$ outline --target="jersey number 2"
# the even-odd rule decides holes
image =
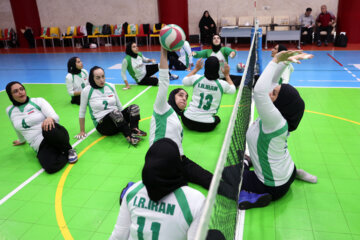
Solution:
[[[205,110],[209,110],[211,106],[211,104],[213,100],[213,96],[210,94],[206,95],[205,98],[206,103],[203,106],[204,94],[205,93],[200,93],[200,100],[198,108],[202,108],[201,107]]]
[[[104,110],[106,110],[108,105],[108,103],[105,99],[103,102],[103,103],[105,106],[104,105]]]
[[[138,217],[137,222],[138,226],[139,224],[138,233],[138,239],[140,240],[144,240],[143,232],[145,224],[145,217]],[[158,240],[159,236],[160,228],[161,224],[157,222],[152,222],[151,226],[152,236],[152,240]]]

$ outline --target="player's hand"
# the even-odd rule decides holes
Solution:
[[[300,64],[302,62],[298,61],[301,60],[310,59],[314,57],[314,55],[306,53],[302,53],[294,56],[289,57],[288,60],[289,61]]]
[[[229,56],[231,57],[229,58],[234,58],[236,54],[236,52],[231,52]]]
[[[230,71],[230,66],[225,62],[223,67],[221,67],[221,70],[225,76],[229,75]]]
[[[198,70],[202,69],[203,65],[203,59],[201,58],[199,59],[198,59],[196,63],[195,68]]]
[[[42,125],[42,129],[45,131],[51,131],[54,127],[55,129],[55,124],[54,120],[50,117],[48,117],[43,121]]]
[[[129,84],[127,87],[126,85],[123,89],[123,90],[127,90],[131,88]]]
[[[75,136],[76,139],[81,140],[85,138],[86,138],[87,134],[85,132],[81,131],[80,133]]]
[[[294,51],[288,50],[290,51],[282,51],[278,53],[274,56],[273,61],[277,63],[285,61],[287,61],[289,60],[287,59],[291,57],[302,53],[302,50],[298,50]]]
[[[23,142],[18,141],[20,140],[16,140],[12,142],[13,144],[13,146],[17,146],[25,144],[25,141]]]

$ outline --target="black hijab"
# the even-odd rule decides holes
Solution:
[[[6,91],[8,96],[10,100],[13,104],[15,106],[19,106],[25,104],[29,102],[29,98],[27,95],[27,98],[25,102],[23,103],[17,102],[13,97],[11,91],[11,87],[15,84],[20,84],[25,90],[25,88],[22,83],[15,81],[11,81],[13,82],[8,83],[6,87]]]
[[[205,27],[203,26],[206,26],[210,28],[212,23],[213,24],[214,24],[215,27],[215,23],[214,21],[207,10],[205,11],[204,11],[203,15],[199,23],[199,27],[201,30]],[[209,15],[207,18],[205,15],[206,11]]]
[[[282,84],[281,87],[279,94],[277,98],[274,102],[274,104],[279,111],[286,120],[288,124],[288,128],[289,132],[296,130],[302,118],[305,108],[305,104],[299,93],[294,87],[289,84]]]
[[[100,89],[102,87],[100,87],[95,83],[94,76],[94,71],[98,69],[102,69],[104,72],[103,68],[102,68],[98,66],[94,66],[94,67],[90,69],[89,78],[89,82],[92,88],[96,89]]]
[[[278,44],[278,53],[283,51],[287,51],[288,50],[284,45],[280,44]]]
[[[215,80],[219,78],[219,73],[218,73],[220,66],[218,58],[214,56],[210,56],[205,62],[205,69],[204,73],[205,77],[209,80]]]
[[[78,74],[82,71],[76,67],[76,59],[79,57],[73,57],[69,59],[67,65],[68,69],[68,73],[74,74]]]
[[[188,184],[185,178],[184,179],[183,167],[181,162],[179,149],[176,143],[172,140],[168,138],[162,138],[154,143],[149,149],[145,157],[145,164],[142,171],[142,180],[147,190],[149,196],[151,200],[156,202],[177,189]]]
[[[215,53],[219,51],[220,50],[222,46],[221,45],[221,38],[220,39],[220,44],[219,45],[215,45],[213,44],[213,40],[211,40],[211,44],[213,52],[215,52]],[[217,36],[221,37],[220,36],[217,34],[216,34],[212,37]]]
[[[182,116],[184,110],[181,110],[177,105],[175,101],[175,96],[179,91],[184,90],[186,92],[183,88],[177,88],[173,90],[172,90],[169,95],[168,99],[168,103],[174,110],[179,116]]]
[[[134,53],[132,50],[132,44],[136,43],[135,42],[131,42],[127,44],[126,49],[126,54],[134,58],[137,58],[138,54]]]

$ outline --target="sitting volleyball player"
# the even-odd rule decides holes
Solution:
[[[139,106],[134,104],[124,109],[121,104],[114,85],[105,81],[105,76],[104,71],[101,67],[95,66],[90,70],[89,81],[90,85],[83,90],[81,96],[81,103],[79,113],[80,133],[75,137],[79,139],[86,137],[85,128],[85,115],[87,106],[89,106],[90,114],[97,131],[103,135],[110,136],[122,132],[130,144],[135,145],[141,140],[140,136],[146,136],[146,133],[139,129],[138,125],[140,118],[140,111]]]
[[[129,89],[130,86],[127,80],[126,71],[128,71],[131,76],[136,82],[137,84],[142,85],[150,85],[154,86],[158,85],[158,79],[153,75],[159,71],[159,66],[154,59],[149,59],[143,56],[142,52],[139,52],[137,44],[134,42],[130,42],[126,47],[126,55],[122,63],[122,68],[121,75],[124,81],[126,86],[124,89]],[[169,74],[171,79],[177,79],[178,76]],[[151,64],[143,64],[145,63],[153,63]]]
[[[83,89],[89,84],[88,79],[88,72],[84,69],[83,68],[83,64],[80,59],[81,58],[75,57],[73,57],[68,60],[67,66],[68,68],[68,73],[66,76],[66,84],[67,90],[69,94],[71,97],[71,103],[74,104],[80,105],[80,97],[82,89]]]
[[[178,56],[176,52],[168,52],[169,68],[169,69],[180,70],[185,70],[190,71],[192,66],[193,66],[193,58],[190,45],[188,41],[184,41],[184,44],[180,50],[180,57]]]
[[[69,135],[66,129],[58,123],[59,121],[59,117],[49,103],[44,98],[29,98],[23,85],[18,82],[9,82],[6,87],[6,91],[10,100],[14,104],[7,108],[7,113],[19,139],[12,142],[14,146],[18,146],[28,142],[33,149],[37,152],[37,157],[41,165],[47,173],[53,173],[58,171],[64,167],[67,162],[74,163],[77,161],[77,155],[75,150],[71,146],[69,142]]]
[[[290,80],[290,76],[294,70],[294,68],[290,62],[289,61],[285,61],[284,63],[286,66],[286,67],[283,72],[279,79],[278,84],[283,84],[281,83],[288,84]],[[278,44],[272,49],[271,56],[271,57],[275,57],[275,56],[278,52],[287,51],[287,49],[284,45],[280,44]]]
[[[154,105],[154,109],[153,116],[151,120],[150,133],[149,142],[150,140],[150,146],[157,142],[160,139],[165,138],[169,138],[175,142],[179,148],[183,174],[187,182],[195,183],[206,189],[209,189],[213,174],[204,169],[193,161],[186,157],[182,146],[183,134],[183,128],[180,120],[178,119],[182,116],[187,104],[188,94],[184,89],[178,88],[171,91],[167,100],[167,95],[169,84],[167,52],[165,49],[161,48],[160,70],[159,77],[159,86],[158,91]],[[238,184],[234,184],[235,176],[234,178],[220,181],[219,190],[218,189],[219,194],[235,201],[237,200]],[[130,182],[122,191],[120,201],[127,190],[133,183]],[[234,169],[225,167],[227,172],[236,171],[234,172],[239,173],[241,169],[236,168]]]
[[[150,147],[145,156],[145,163],[142,172],[142,181],[135,183],[128,189],[123,198],[118,218],[110,240],[135,239],[172,239],[170,240],[194,239],[204,203],[206,198],[199,191],[187,186],[187,181],[183,174],[183,167],[178,146],[173,140],[167,138],[163,138],[158,140]]]
[[[277,85],[279,79],[286,66],[285,61],[289,61],[298,62],[298,60],[311,58],[314,56],[298,51],[284,51],[276,54],[273,59],[267,66],[261,75],[254,89],[254,100],[259,116],[254,123],[249,126],[246,134],[246,138],[254,171],[249,171],[249,159],[245,161],[243,177],[239,202],[239,209],[246,209],[265,206],[269,204],[271,200],[276,200],[285,195],[296,177],[307,182],[316,183],[317,178],[300,169],[296,169],[295,165],[290,155],[287,145],[288,138],[290,133],[296,130],[303,116],[305,105],[303,100],[296,89],[289,84],[285,84]]]
[[[219,35],[215,34],[212,38],[212,47],[213,48],[200,51],[194,51],[193,54],[194,58],[207,58],[211,56],[214,56],[218,58],[220,64],[219,67],[218,71],[219,75],[219,79],[226,80],[221,68],[223,68],[225,63],[228,63],[228,57],[233,58],[237,55],[235,50],[228,47],[222,47],[221,43],[221,39]],[[230,77],[237,88],[240,85],[242,77],[234,75],[230,75]]]
[[[192,99],[189,106],[185,111],[182,117],[182,121],[185,126],[190,129],[202,132],[206,132],[214,130],[216,126],[220,123],[220,119],[216,114],[218,111],[221,101],[223,93],[233,94],[237,91],[230,77],[229,73],[230,69],[229,65],[226,62],[221,70],[226,80],[227,81],[219,81],[219,76],[218,71],[219,65],[219,61],[216,57],[212,56],[205,61],[205,70],[203,76],[196,74],[203,66],[201,59],[198,60],[195,67],[183,80],[183,84],[186,86],[193,86],[193,92]]]

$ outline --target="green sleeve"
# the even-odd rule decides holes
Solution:
[[[207,49],[205,50],[199,51],[195,51],[195,55],[192,57],[197,58],[208,58],[210,55],[212,51],[213,50]]]
[[[231,52],[235,52],[236,55],[236,51],[235,50],[228,47],[224,47],[224,53],[226,56],[227,58],[229,56]]]

